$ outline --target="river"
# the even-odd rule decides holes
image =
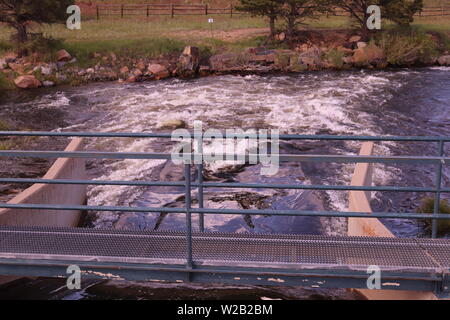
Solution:
[[[202,120],[204,129],[279,129],[280,133],[301,134],[364,135],[425,135],[450,136],[450,68],[433,68],[378,71],[315,72],[279,76],[223,76],[184,80],[174,79],[166,81],[121,85],[105,83],[75,87],[43,89],[38,91],[6,93],[0,96],[0,115],[28,128],[44,130],[120,132],[171,132],[159,128],[166,120],[182,119],[192,128],[194,120]],[[61,280],[40,279],[22,280],[0,289],[0,298],[17,296],[71,299],[134,298],[252,298],[313,299],[358,298],[343,290],[313,290],[294,288],[241,287],[212,285],[146,284],[90,281],[82,291],[71,292],[64,289]],[[347,193],[338,191],[320,192],[294,190],[283,192],[275,190],[237,189],[220,192],[209,188],[205,194],[205,206],[217,208],[255,208],[325,210],[347,210]],[[258,175],[259,166],[235,166],[225,163],[206,164],[206,179],[212,181],[226,181],[279,183],[348,184],[355,164],[282,164],[277,175],[270,177]],[[337,218],[216,216],[207,214],[205,222],[207,231],[343,235],[346,231],[346,220]],[[109,180],[134,180],[157,179],[175,181],[182,179],[182,169],[162,160],[100,160],[87,162],[90,178]],[[89,205],[172,206],[183,205],[183,191],[176,188],[152,188],[97,186],[89,189]],[[183,229],[184,215],[169,215],[107,212],[90,214],[85,226],[97,228]],[[374,183],[378,185],[432,186],[434,181],[433,166],[375,165]],[[88,139],[86,148],[90,150],[144,152],[170,151],[174,144],[160,139],[103,139]],[[281,142],[281,150],[285,153],[314,153],[357,154],[360,144],[353,142]],[[377,211],[412,212],[416,210],[423,195],[415,193],[373,193],[372,207]],[[376,143],[375,153],[381,155],[431,155],[437,152],[436,146],[422,143],[387,143]],[[398,237],[429,236],[422,221],[387,218],[384,222]],[[448,166],[444,171],[444,183],[448,184],[450,173]],[[198,222],[194,216],[194,229]]]

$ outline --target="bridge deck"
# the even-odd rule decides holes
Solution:
[[[130,280],[215,282],[270,285],[295,285],[315,287],[333,287],[364,288],[367,284],[367,267],[373,265],[378,266],[382,273],[382,289],[418,290],[443,292],[447,295],[450,264],[450,240],[440,239],[414,239],[359,237],[338,237],[303,235],[282,235],[199,233],[193,233],[193,268],[186,267],[186,234],[182,232],[108,230],[102,229],[22,227],[2,227],[0,229],[0,275],[67,277],[67,267],[73,264],[78,265],[86,276],[107,279],[126,279]]]

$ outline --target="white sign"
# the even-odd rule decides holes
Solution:
[[[208,19],[208,23],[212,24],[214,21],[214,19],[210,18]]]

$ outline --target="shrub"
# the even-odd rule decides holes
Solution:
[[[402,28],[381,33],[372,40],[378,46],[382,48],[390,65],[397,66],[409,66],[417,64],[427,64],[432,62],[438,54],[437,45],[432,36],[422,31],[409,28]]]
[[[336,49],[331,49],[333,50],[328,51],[326,55],[326,58],[330,64],[331,64],[336,68],[340,69],[344,67],[344,62],[343,60],[345,53]]]
[[[421,204],[417,210],[417,212],[422,213],[430,213],[430,214],[434,212],[434,204],[435,198],[433,197],[427,197],[423,199],[422,198]],[[441,233],[439,234],[450,232],[450,220],[446,219],[444,220],[438,220],[438,233]],[[442,199],[440,202],[440,213],[446,214],[450,214],[450,204],[448,200]],[[431,224],[431,220],[427,220],[426,222],[427,224],[428,229],[429,228]]]

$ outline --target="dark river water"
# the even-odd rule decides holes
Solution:
[[[0,116],[28,128],[43,130],[119,132],[171,132],[161,128],[166,121],[184,120],[191,129],[195,120],[203,121],[203,129],[279,129],[280,133],[350,135],[415,135],[450,136],[450,67],[388,71],[313,72],[288,76],[221,76],[184,81],[174,80],[125,85],[97,84],[74,88],[58,88],[29,92],[0,94]],[[22,279],[0,288],[0,298],[29,297],[67,299],[137,298],[141,299],[226,298],[257,299],[261,298],[310,299],[357,298],[344,290],[315,290],[296,288],[243,287],[212,285],[156,284],[86,281],[83,290],[74,292],[64,289],[64,281],[45,279]],[[205,194],[205,206],[216,208],[262,209],[347,210],[347,193],[336,191],[325,192],[242,189],[222,190],[208,189]],[[223,161],[206,164],[206,180],[297,184],[349,184],[355,164],[282,164],[277,175],[261,177],[259,165],[242,167]],[[341,218],[276,217],[271,216],[249,217],[231,215],[206,215],[205,224],[207,231],[344,235],[346,231],[346,220]],[[90,178],[106,180],[182,180],[182,168],[162,160],[135,160],[107,161],[100,160],[87,163]],[[97,186],[89,189],[89,205],[183,206],[183,190],[169,187],[152,188]],[[85,226],[99,228],[184,230],[184,215],[173,214],[169,215],[107,212],[90,214]],[[432,186],[434,182],[433,166],[389,165],[375,165],[374,180],[375,185]],[[170,141],[158,139],[89,139],[85,148],[92,150],[138,152],[155,152],[170,151],[174,146]],[[358,154],[360,142],[295,142],[281,141],[281,153]],[[416,193],[372,193],[374,211],[415,212],[423,195]],[[436,145],[420,143],[387,143],[376,144],[375,153],[381,155],[434,155],[437,151]],[[423,221],[387,218],[384,222],[398,237],[429,236]],[[444,183],[448,185],[450,174],[449,168],[444,169]],[[194,215],[194,229],[199,224]],[[216,145],[206,145],[212,151]]]

